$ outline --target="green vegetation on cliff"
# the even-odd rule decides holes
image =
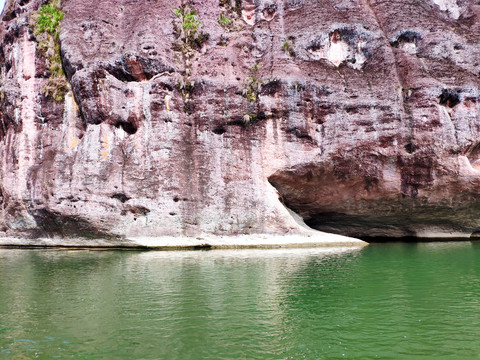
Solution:
[[[182,49],[180,50],[187,51],[193,49],[197,49],[201,48],[204,43],[209,39],[209,34],[201,31],[202,21],[197,18],[197,12],[189,7],[188,5],[183,5],[180,7],[174,9],[174,13],[180,21],[180,26],[174,23],[176,33],[179,35]]]
[[[62,101],[68,89],[68,83],[62,65],[59,33],[60,35],[60,23],[64,16],[64,12],[60,8],[60,0],[54,0],[39,8],[31,17],[30,25],[32,26],[35,36],[38,42],[38,52],[45,57],[49,76],[44,87],[44,94],[52,99],[56,101]]]
[[[191,96],[196,84],[190,77],[192,72],[192,60],[196,53],[209,38],[209,34],[202,31],[202,22],[198,17],[197,12],[188,5],[182,5],[181,7],[173,9],[176,18],[173,23],[175,33],[177,37],[177,41],[173,45],[174,50],[182,53],[185,70],[183,77],[177,85],[178,90],[181,91],[184,103],[184,109],[187,113],[191,113],[192,109]]]

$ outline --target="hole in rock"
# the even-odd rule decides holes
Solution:
[[[130,197],[127,196],[123,193],[117,193],[113,195],[110,197],[118,200],[123,203],[124,203],[129,200],[130,200]]]
[[[404,146],[406,147],[404,147],[407,152],[411,154],[411,153],[415,152],[416,148],[411,142],[408,143]]]
[[[134,76],[130,74],[122,68],[120,67],[118,68],[108,68],[107,71],[113,76],[119,80],[123,82],[134,82],[138,81]]]
[[[154,77],[154,76],[163,72],[173,72],[173,68],[161,63],[156,60],[137,56],[125,56],[113,63],[108,64],[105,68],[106,71],[119,80],[123,82],[136,82],[148,80]]]
[[[309,46],[307,47],[307,51],[309,51],[314,52],[320,50],[322,47],[319,41],[317,40],[313,40]]]
[[[15,10],[10,8],[11,9],[4,9],[2,13],[0,13],[0,14],[4,13],[3,18],[4,21],[10,21],[16,18],[17,16]]]
[[[128,209],[130,213],[137,215],[141,215],[146,216],[151,211],[147,208],[142,206],[134,206],[129,209]]]
[[[449,89],[444,89],[441,94],[439,98],[439,101],[441,105],[450,107],[451,108],[455,107],[456,105],[460,103],[460,99],[459,94],[457,91]]]
[[[269,21],[273,19],[275,15],[277,7],[275,4],[270,4],[265,7],[262,13],[265,20]]]
[[[400,44],[405,43],[411,43],[416,45],[421,38],[420,34],[414,31],[409,30],[402,32],[397,38],[397,39],[389,43],[393,47],[399,47]]]
[[[343,41],[351,45],[355,44],[355,39],[359,37],[357,31],[351,28],[346,27],[342,27],[335,30],[329,34],[331,43],[332,41]]]
[[[263,95],[273,95],[280,92],[282,88],[282,86],[281,81],[278,79],[274,79],[262,85],[260,93]]]
[[[121,127],[123,130],[129,134],[135,134],[137,131],[137,127],[133,124],[127,121],[118,121],[115,125],[116,129],[117,128]]]
[[[291,128],[287,128],[286,131],[287,133],[292,134],[298,138],[301,139],[313,140],[311,136],[308,133],[306,129],[296,128],[298,127],[293,127]]]
[[[225,133],[226,131],[225,129],[220,127],[221,128],[217,128],[213,130],[212,131],[212,132],[218,135],[221,135]]]

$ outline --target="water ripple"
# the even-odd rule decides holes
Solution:
[[[93,251],[68,252],[23,250],[0,250],[0,358],[58,358],[73,357],[83,359],[340,359],[438,359],[469,358],[480,352],[480,285],[479,246],[469,243],[371,245],[361,250],[341,249],[294,249],[163,252]]]

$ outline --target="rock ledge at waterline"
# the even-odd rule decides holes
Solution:
[[[0,238],[0,247],[57,247],[80,248],[114,248],[119,247],[123,248],[156,249],[168,250],[173,249],[190,249],[194,248],[217,249],[270,248],[291,248],[314,247],[360,247],[368,244],[363,241],[339,235],[322,233],[317,234],[309,236],[303,235],[283,235],[285,236],[260,234],[252,235],[226,236],[214,236],[192,238],[186,237],[137,238],[123,239],[86,239],[44,238],[36,239],[14,238]]]
[[[198,34],[210,34],[185,48],[180,31],[182,23],[172,10],[190,2],[168,1],[63,0],[60,35],[61,59],[68,83],[64,96],[56,102],[44,93],[52,75],[47,56],[31,27],[33,14],[45,1],[8,1],[0,25],[0,235],[6,238],[101,239],[188,238],[244,234],[273,236],[304,233],[303,220],[310,228],[351,236],[469,236],[480,227],[480,140],[479,112],[480,6],[474,1],[415,1],[280,0],[236,1],[200,0],[190,3],[201,23]]]

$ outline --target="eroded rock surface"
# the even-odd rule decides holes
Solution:
[[[43,92],[49,73],[29,23],[31,16],[46,0],[8,1],[0,23],[0,236],[146,237],[214,234],[301,233],[306,231],[287,209],[291,208],[312,228],[353,236],[468,236],[480,227],[480,121],[479,117],[480,7],[477,1],[460,0],[384,1],[368,0],[224,0],[172,1],[64,0],[60,37],[62,62],[71,89],[60,102],[51,100]],[[181,47],[178,19],[173,10],[186,4],[196,11],[206,37],[188,50]],[[221,14],[230,20],[228,24],[218,21]]]

